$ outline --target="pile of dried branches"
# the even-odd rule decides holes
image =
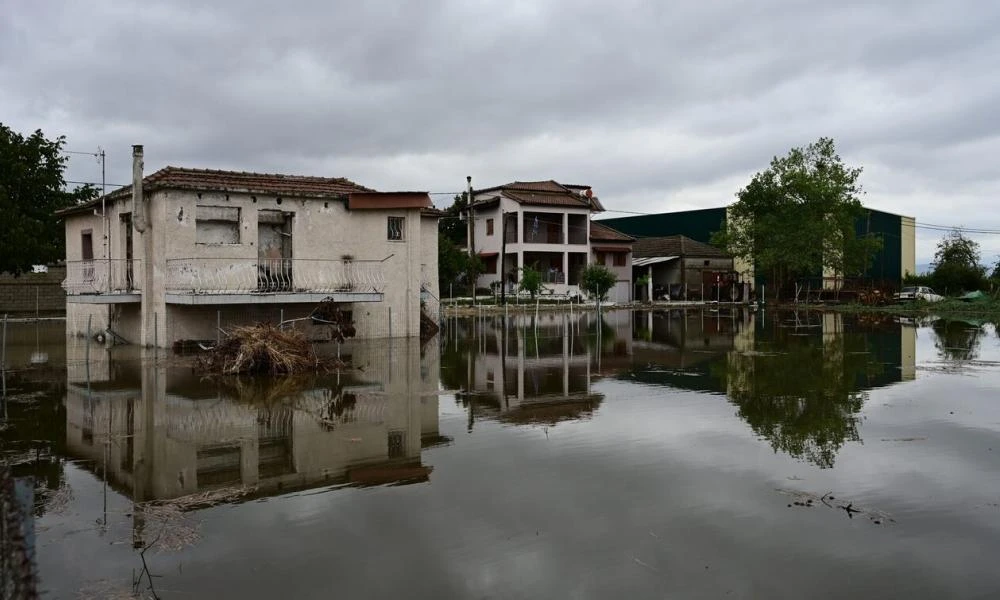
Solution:
[[[311,344],[302,333],[293,329],[283,330],[267,324],[258,324],[233,328],[222,342],[207,354],[200,357],[199,366],[204,371],[221,374],[260,374],[279,375],[311,372],[330,367],[329,361],[322,359],[316,355]]]

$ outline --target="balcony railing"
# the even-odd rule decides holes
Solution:
[[[142,275],[142,261],[138,259],[92,259],[94,260],[66,261],[66,279],[61,283],[68,295],[111,294],[121,294],[136,293],[141,289]]]
[[[167,259],[167,291],[171,293],[203,294],[324,293],[382,293],[385,287],[383,261],[373,260],[295,259],[240,259],[201,258],[197,259]]]

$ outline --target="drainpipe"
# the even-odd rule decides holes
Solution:
[[[145,231],[147,226],[145,209],[143,199],[143,189],[142,184],[144,163],[143,162],[143,145],[133,145],[132,209],[132,220],[134,229],[141,234]]]

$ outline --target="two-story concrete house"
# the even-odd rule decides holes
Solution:
[[[143,178],[141,145],[134,148],[133,183],[90,203],[64,210],[67,256],[67,330],[70,335],[107,329],[135,344],[168,346],[179,340],[215,340],[220,328],[259,321],[274,322],[306,317],[323,299],[331,299],[352,313],[359,337],[418,336],[422,301],[430,314],[437,315],[437,212],[426,192],[378,192],[342,178],[312,177],[167,167]],[[322,335],[322,329],[300,321],[311,335]]]
[[[617,255],[621,246],[627,247],[632,240],[626,236],[596,242],[613,248],[594,255],[591,216],[605,210],[588,185],[565,185],[551,181],[518,182],[472,191],[472,203],[468,212],[472,250],[485,264],[485,273],[478,278],[477,287],[496,286],[506,280],[509,291],[514,289],[523,267],[527,266],[540,271],[546,288],[556,294],[573,296],[580,295],[579,276],[582,269],[607,253]],[[623,268],[618,275],[625,280],[610,294],[612,300],[629,301],[631,269]],[[630,254],[626,253],[622,267],[630,265]],[[612,259],[612,266],[622,261]]]

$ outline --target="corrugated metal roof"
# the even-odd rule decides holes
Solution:
[[[670,261],[679,258],[679,256],[659,256],[657,257],[653,257],[633,258],[632,262],[632,266],[646,266]]]

